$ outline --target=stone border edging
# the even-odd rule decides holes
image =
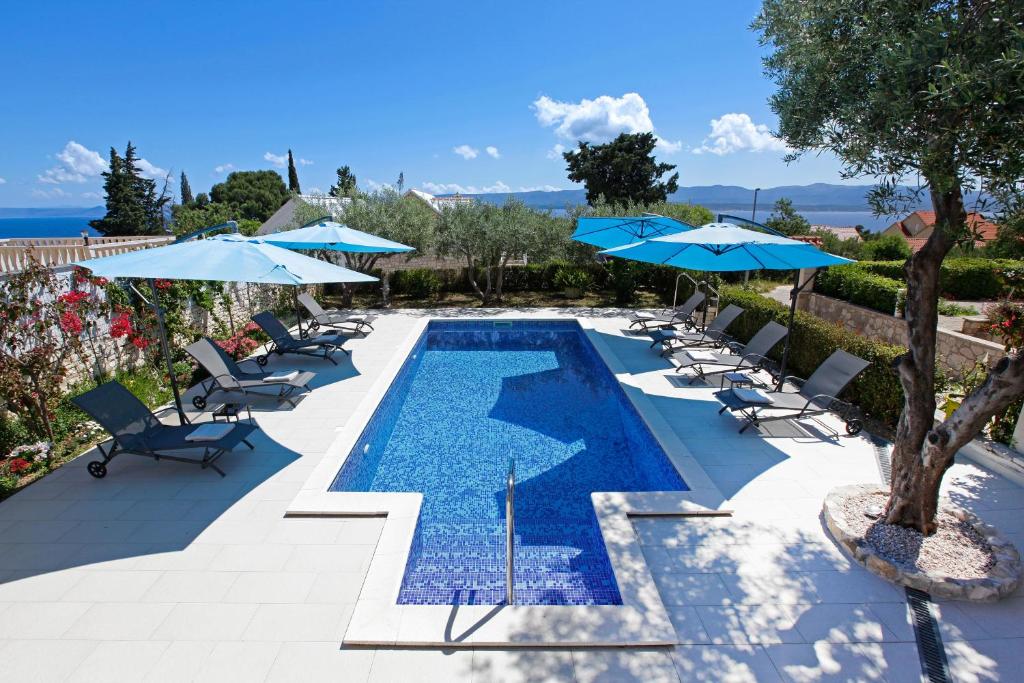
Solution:
[[[860,564],[873,573],[895,584],[921,590],[939,598],[986,602],[994,602],[1012,594],[1021,583],[1022,566],[1020,556],[1013,544],[990,525],[983,522],[973,513],[945,501],[943,508],[971,526],[991,545],[996,562],[985,578],[965,579],[910,570],[883,557],[859,535],[847,528],[841,506],[843,500],[861,494],[888,491],[880,486],[869,484],[854,484],[837,487],[828,492],[823,505],[823,513],[828,530],[844,549]]]

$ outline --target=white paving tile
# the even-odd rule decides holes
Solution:
[[[337,642],[331,642],[286,642],[281,645],[274,663],[266,678],[269,683],[333,683],[340,680],[353,683],[363,683],[368,680],[375,651],[368,649],[344,649],[339,647]]]
[[[198,683],[221,683],[225,681],[260,681],[265,679],[276,658],[280,647],[280,643],[265,643],[220,642],[215,646],[198,671],[194,679]]]
[[[637,649],[625,650],[581,650],[572,651],[575,680],[581,683],[597,683],[605,681],[621,681],[628,680],[664,683],[675,683],[679,681],[671,651],[666,649],[648,650]]]
[[[67,680],[71,683],[134,683],[143,679],[155,666],[169,646],[169,642],[157,641],[109,641],[99,643],[96,647]]]

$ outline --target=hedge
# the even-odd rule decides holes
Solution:
[[[902,388],[893,366],[895,359],[906,351],[903,347],[870,340],[847,330],[838,324],[828,322],[804,312],[797,312],[792,332],[790,357],[787,373],[806,378],[835,350],[842,349],[870,362],[869,367],[853,381],[844,393],[844,399],[859,406],[864,414],[892,426],[896,424],[903,406]],[[784,325],[788,324],[789,309],[780,303],[740,287],[726,285],[721,288],[721,306],[734,304],[743,308],[744,312],[729,328],[730,334],[743,342],[748,341],[763,325],[772,320]],[[781,361],[784,344],[779,344],[771,354],[775,360]]]
[[[904,288],[902,282],[864,270],[859,265],[839,266],[826,269],[819,273],[814,285],[814,291],[829,296],[863,306],[891,315],[896,311],[900,290]]]
[[[1013,289],[1019,295],[1024,287],[1024,261],[1007,259],[951,258],[943,262],[940,271],[940,291],[945,298],[957,300],[994,300],[1010,296]],[[858,263],[855,267],[867,272],[901,282],[905,281],[904,261],[866,261]]]

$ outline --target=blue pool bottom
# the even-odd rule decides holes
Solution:
[[[576,322],[432,321],[417,343],[352,450],[330,490],[339,491],[423,492],[423,503],[399,597],[400,604],[499,604],[505,598],[505,483],[510,458],[514,458],[517,476],[515,516],[515,591],[518,604],[579,605],[622,604],[589,494],[598,491],[684,491],[686,486]]]

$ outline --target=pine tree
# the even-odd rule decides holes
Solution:
[[[330,188],[329,195],[335,197],[348,197],[355,194],[357,185],[357,181],[356,177],[351,171],[350,167],[346,165],[337,169],[337,183]]]
[[[180,203],[187,206],[192,204],[194,200],[188,179],[184,171],[180,175]]]
[[[396,185],[398,193],[402,193],[404,186],[404,172],[400,172]]]
[[[289,148],[288,153],[288,187],[289,191],[295,194],[299,194],[301,193],[299,181],[296,168],[294,162],[292,152]]]

